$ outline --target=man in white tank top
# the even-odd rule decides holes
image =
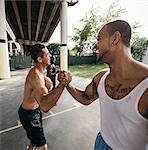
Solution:
[[[121,20],[116,20],[105,25],[100,31],[98,35],[97,42],[95,46],[99,61],[100,60],[109,65],[109,69],[100,71],[92,80],[92,82],[83,90],[78,89],[70,84],[68,84],[67,89],[72,96],[79,102],[85,105],[89,105],[94,101],[99,98],[100,103],[101,123],[101,129],[96,139],[95,150],[108,150],[112,149],[117,150],[147,150],[146,145],[148,145],[148,66],[141,63],[133,59],[131,55],[130,43],[131,37],[131,28],[129,24],[125,21]],[[62,72],[59,77],[59,81],[64,79]],[[69,72],[69,79],[71,75]]]

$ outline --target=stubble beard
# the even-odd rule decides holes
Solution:
[[[105,55],[101,55],[97,54],[100,56],[97,56],[97,62],[103,62],[104,64],[104,61],[103,56]]]
[[[98,53],[99,56],[97,57],[97,61],[103,63],[107,63],[107,60],[106,55],[108,52],[107,51],[104,53],[99,55]]]

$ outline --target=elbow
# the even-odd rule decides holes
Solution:
[[[40,109],[45,113],[47,113],[49,110],[50,109]]]
[[[75,100],[85,106],[86,106],[92,103],[93,101],[86,99],[76,99],[75,97]]]
[[[45,107],[40,107],[43,112],[46,113],[50,110]]]
[[[54,104],[50,104],[52,105],[41,105],[40,107],[43,112],[46,113],[54,106],[56,105]]]
[[[86,106],[91,104],[93,101],[94,100],[90,100],[86,99],[85,102],[84,100],[82,104]]]
[[[45,113],[47,113],[52,107],[40,106],[41,110]]]
[[[86,106],[91,104],[93,102],[86,102],[82,104]]]
[[[85,106],[86,106],[92,103],[93,102],[88,102],[88,100],[86,101],[78,101],[77,99],[78,102]]]

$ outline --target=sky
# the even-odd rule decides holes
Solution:
[[[144,37],[148,38],[148,0],[118,0],[118,6],[121,6],[121,8],[125,8],[126,9],[126,13],[120,18],[127,21],[131,24],[135,21],[139,23],[140,23],[141,27],[137,32],[140,37]],[[92,8],[92,6],[99,6],[98,9],[98,14],[104,12],[108,8],[111,3],[115,1],[116,0],[79,0],[79,1],[76,5],[69,7],[68,8],[68,36],[72,36],[74,33],[74,27],[79,27],[80,25],[80,21],[83,17],[84,18],[86,12]],[[52,42],[56,42],[60,43],[60,24],[59,24],[53,34],[49,42],[52,43]],[[68,45],[71,45],[71,42],[69,37],[68,40]]]

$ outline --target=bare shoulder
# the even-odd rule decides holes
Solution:
[[[109,68],[104,68],[106,69],[103,69],[96,74],[93,79],[93,80],[97,86],[98,86],[98,85],[100,81],[100,80],[104,74],[108,71],[109,71]]]
[[[137,77],[142,79],[143,78],[148,77],[148,65],[146,65],[146,64],[136,61],[134,63],[133,69],[134,67],[135,76],[137,76]]]
[[[140,99],[139,106],[139,111],[143,117],[146,117],[144,118],[148,119],[148,87],[145,92],[143,94]],[[146,79],[146,83],[147,81],[146,77],[147,79],[148,77],[148,65],[146,65],[142,63],[138,62],[137,65],[136,75],[141,81],[145,79]]]
[[[147,76],[148,74],[148,65],[141,63],[140,62],[141,72],[142,70],[144,74],[145,73]]]
[[[148,96],[148,88],[143,94],[141,98],[140,97],[139,107],[139,109],[138,107],[140,114],[141,112],[141,115],[147,119],[148,119],[148,98],[147,100]]]
[[[31,80],[32,78],[33,80],[34,75],[37,75],[37,73],[35,69],[36,68],[31,68],[29,72],[28,71],[27,79]]]
[[[39,81],[41,81],[41,79],[39,71],[35,68],[31,68],[27,76],[26,80],[28,80],[28,82],[29,82],[33,85],[37,83]]]

